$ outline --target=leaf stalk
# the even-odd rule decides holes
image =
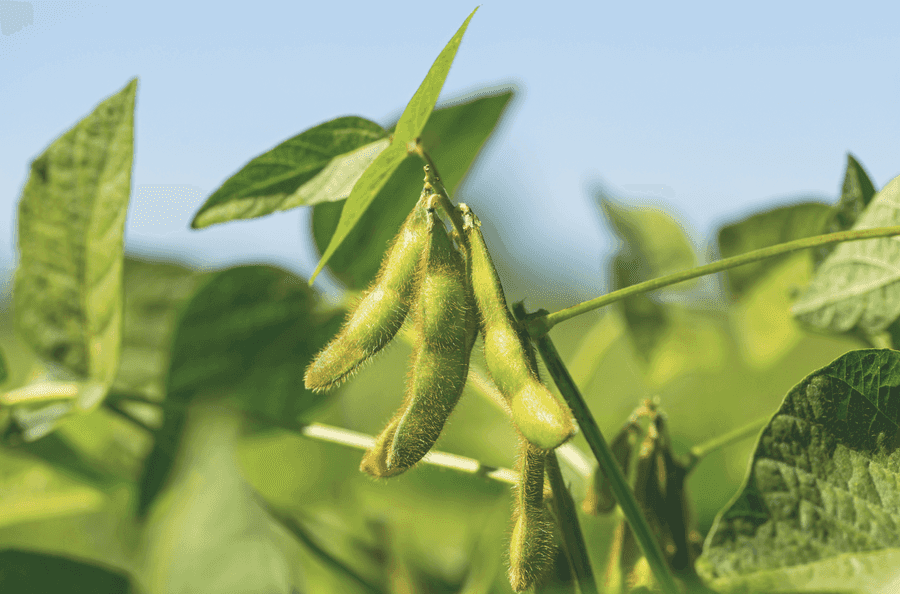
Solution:
[[[574,416],[599,465],[610,482],[612,491],[628,523],[631,528],[657,582],[665,594],[681,594],[676,581],[657,541],[632,491],[607,442],[603,436],[589,408],[549,336],[545,333],[535,340],[539,352],[556,384]],[[521,322],[526,318],[523,304],[519,303],[513,307],[513,312]]]
[[[626,287],[556,312],[530,318],[524,323],[528,332],[534,339],[544,335],[554,326],[559,323],[631,296],[659,289],[700,277],[796,251],[837,243],[870,239],[900,235],[900,226],[891,226],[838,232],[810,237],[763,248],[735,256]]]

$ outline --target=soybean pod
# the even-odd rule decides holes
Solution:
[[[513,518],[514,523],[510,543],[510,567],[508,576],[513,590],[521,592],[538,582],[552,561],[554,552],[552,523],[543,504],[545,452],[537,448],[526,440],[520,440],[520,466],[519,480],[515,490],[516,497]]]
[[[338,385],[393,339],[405,320],[416,293],[422,252],[428,239],[425,204],[428,194],[424,189],[418,202],[401,227],[399,232],[386,253],[374,282],[363,294],[357,305],[347,318],[340,332],[316,357],[307,368],[304,379],[306,388],[315,391],[327,390]]]
[[[558,447],[574,434],[574,427],[568,410],[538,378],[536,361],[533,349],[509,311],[503,289],[481,233],[479,221],[467,206],[459,205],[462,212],[470,260],[470,281],[480,317],[486,365],[493,381],[510,406],[513,421],[524,437],[537,447],[547,450]]]
[[[451,243],[440,219],[430,209],[428,216],[429,242],[423,255],[422,276],[414,312],[416,344],[411,360],[411,369],[404,404],[376,441],[376,446],[364,455],[360,469],[378,477],[394,476],[406,470],[423,458],[433,446],[461,394],[467,378],[470,353],[477,329],[477,320],[463,260]]]

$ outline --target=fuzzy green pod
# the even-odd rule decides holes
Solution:
[[[568,410],[538,378],[535,355],[526,337],[521,334],[508,308],[503,290],[480,230],[480,223],[468,207],[461,205],[470,258],[470,282],[480,317],[486,365],[493,381],[510,406],[513,421],[526,439],[538,447],[547,450],[558,447],[574,434],[574,427]]]
[[[430,242],[423,256],[422,277],[414,313],[417,338],[404,405],[376,440],[376,446],[365,454],[360,469],[378,477],[394,476],[404,471],[422,459],[433,446],[461,394],[467,378],[470,353],[477,330],[477,321],[463,261],[451,243],[441,222],[433,213],[429,213]]]
[[[538,582],[551,563],[554,553],[552,522],[543,504],[545,453],[523,439],[520,448],[520,465],[519,482],[516,488],[516,498],[513,516],[513,528],[509,548],[510,564],[508,576],[513,590],[521,592]]]
[[[363,363],[384,347],[396,334],[405,320],[416,293],[419,275],[418,268],[422,260],[421,255],[428,241],[425,204],[426,194],[424,190],[422,196],[406,220],[386,253],[374,282],[364,293],[337,336],[324,348],[308,366],[304,377],[305,387],[310,390],[319,391],[330,389],[341,383]]]

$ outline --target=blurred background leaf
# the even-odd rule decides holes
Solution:
[[[144,575],[151,592],[182,593],[263,592],[275,594],[290,594],[292,578],[286,555],[282,550],[269,517],[241,476],[233,451],[241,423],[239,415],[216,404],[206,403],[191,408],[185,423],[184,443],[179,453],[171,484],[152,513],[144,539]]]
[[[800,202],[788,206],[780,207],[754,214],[737,222],[722,227],[719,231],[717,240],[719,257],[723,259],[758,249],[822,233],[825,225],[832,212],[832,207],[818,202]],[[791,256],[782,256],[730,269],[724,274],[729,292],[733,299],[739,300],[758,282],[780,262]],[[810,258],[809,251],[803,251],[804,257]]]
[[[105,568],[95,564],[63,557],[36,552],[8,549],[0,552],[0,590],[11,593],[22,592],[65,594],[72,594],[89,592],[95,594],[126,594],[134,591],[131,586],[129,577],[121,572]]]
[[[214,398],[229,397],[242,408],[255,415],[264,415],[284,423],[295,422],[310,408],[323,402],[326,397],[303,389],[303,373],[308,362],[337,329],[342,315],[337,311],[314,313],[318,298],[301,278],[276,268],[265,266],[243,266],[216,273],[194,294],[182,313],[174,338],[166,387],[165,415],[152,450],[144,465],[138,510],[143,514],[166,481],[181,434],[187,407],[198,395]]]
[[[619,239],[619,248],[611,262],[611,290],[616,290],[674,272],[690,268],[696,264],[695,250],[682,225],[671,216],[659,209],[647,206],[627,207],[612,200],[601,192],[598,198],[600,208]],[[666,306],[661,303],[652,295],[646,293],[622,299],[617,306],[625,321],[627,330],[639,355],[649,361],[663,336],[667,333],[670,321]]]

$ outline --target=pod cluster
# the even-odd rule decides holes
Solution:
[[[485,361],[490,376],[507,403],[515,426],[521,435],[519,480],[517,485],[510,550],[510,583],[518,592],[535,583],[554,555],[552,522],[543,504],[545,455],[571,437],[575,429],[568,410],[539,379],[535,353],[526,333],[509,312],[503,290],[480,230],[480,222],[466,205],[458,205],[463,229],[451,239],[434,208],[437,198],[427,180],[418,202],[388,250],[374,282],[365,292],[336,337],[319,353],[306,370],[305,385],[310,390],[326,390],[338,385],[391,341],[408,317],[412,320],[414,343],[404,402],[361,460],[361,470],[377,477],[397,476],[421,460],[430,451],[459,399],[467,379],[470,355],[478,333],[483,336]]]
[[[701,545],[701,536],[691,525],[691,512],[688,508],[684,485],[687,474],[686,465],[674,457],[665,417],[652,400],[646,400],[635,411],[610,444],[613,454],[631,484],[635,497],[659,542],[670,566],[680,577],[690,576]],[[605,579],[608,592],[626,592],[640,586],[653,587],[652,573],[629,526],[623,519],[617,526],[610,552]],[[611,513],[615,506],[608,480],[601,470],[596,468],[583,503],[584,512],[594,515]]]

